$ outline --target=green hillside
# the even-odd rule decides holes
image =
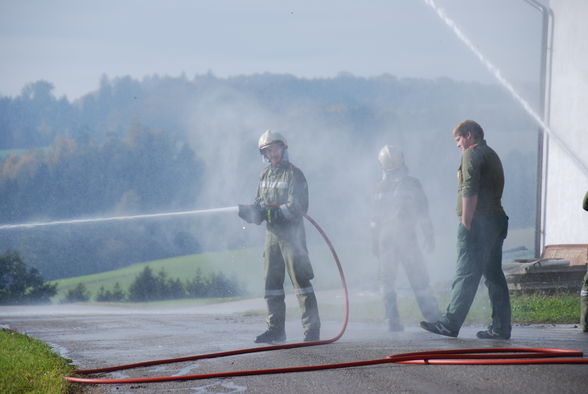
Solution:
[[[164,269],[169,278],[179,278],[183,281],[193,278],[199,268],[204,275],[215,272],[221,272],[228,276],[233,276],[245,286],[247,290],[253,294],[259,293],[263,288],[263,265],[260,248],[190,255],[135,264],[124,268],[95,274],[75,277],[53,281],[58,284],[58,292],[53,300],[57,301],[63,298],[67,290],[72,289],[79,283],[83,283],[94,296],[102,285],[107,291],[113,288],[117,281],[122,288],[126,290],[139,273],[148,265],[156,273]]]
[[[148,265],[155,274],[164,268],[169,278],[179,278],[183,281],[193,278],[199,268],[203,274],[221,272],[230,277],[236,278],[239,283],[243,285],[249,294],[253,296],[261,296],[263,292],[263,252],[261,247],[256,248],[189,255],[135,264],[121,269],[108,271],[96,274],[74,277],[52,281],[58,284],[58,293],[53,299],[53,303],[63,299],[67,291],[74,288],[78,283],[83,283],[91,293],[93,298],[102,285],[107,290],[112,290],[117,281],[122,289],[126,290],[139,273]],[[340,279],[337,267],[329,249],[323,243],[309,245],[310,256],[315,274],[314,285],[317,289],[340,288]],[[373,276],[373,267],[369,264],[350,264],[361,260],[357,256],[359,248],[348,246],[337,251],[347,279],[347,283],[362,281],[368,276]],[[290,282],[287,277],[284,283],[286,287],[290,286]]]

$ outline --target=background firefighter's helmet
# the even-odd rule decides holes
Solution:
[[[404,157],[402,151],[397,147],[390,145],[385,145],[380,151],[378,155],[378,159],[383,170],[387,171],[391,171],[404,166]]]
[[[259,150],[263,155],[263,150],[271,144],[276,143],[281,143],[287,149],[287,142],[285,138],[281,133],[270,130],[266,130],[260,137],[258,143]]]

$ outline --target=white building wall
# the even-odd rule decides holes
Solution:
[[[549,138],[546,168],[545,217],[545,244],[559,244],[588,243],[588,212],[582,211],[582,198],[588,190],[588,34],[588,0],[551,0],[549,5],[553,11],[554,19],[550,106],[550,128],[570,149],[584,165],[583,170],[553,138]]]

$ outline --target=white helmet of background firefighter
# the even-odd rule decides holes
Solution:
[[[262,155],[264,154],[263,150],[269,146],[269,145],[274,144],[282,144],[283,148],[288,148],[287,141],[281,133],[270,130],[266,130],[259,138],[258,143],[259,150]]]
[[[405,165],[404,161],[404,157],[402,151],[397,147],[390,145],[385,145],[380,151],[378,155],[378,159],[383,170],[386,171],[392,171],[399,168],[403,167]]]

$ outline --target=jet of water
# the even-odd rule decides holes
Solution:
[[[437,6],[434,0],[424,0],[424,2],[434,10],[442,21],[452,30],[459,40],[465,44],[498,81],[536,122],[541,127],[543,131],[549,135],[572,160],[583,174],[588,178],[588,167],[578,156],[543,120],[531,107],[527,100],[523,98],[506,78],[502,75],[500,71],[493,63],[489,61],[470,39],[466,36],[453,20],[448,16],[443,9]]]
[[[160,213],[126,216],[104,217],[89,218],[66,220],[43,222],[36,222],[16,224],[10,224],[0,225],[0,230],[18,229],[25,228],[32,228],[46,226],[93,223],[113,221],[134,220],[160,218],[178,216],[208,214],[225,213],[234,213],[238,212],[238,207],[236,206],[229,207],[208,209],[199,210],[181,211]]]

